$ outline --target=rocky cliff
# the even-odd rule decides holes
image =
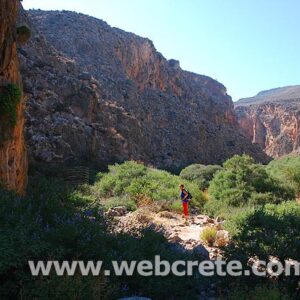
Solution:
[[[31,162],[63,162],[76,159],[88,159],[96,163],[104,164],[131,159],[138,160],[162,168],[177,170],[193,162],[210,163],[219,163],[236,153],[248,153],[263,162],[268,159],[258,146],[252,144],[239,129],[234,114],[233,104],[223,85],[208,77],[184,71],[176,60],[166,60],[154,47],[153,43],[149,40],[110,26],[100,20],[82,14],[55,11],[47,12],[38,10],[28,12],[27,22],[32,28],[33,36],[29,44],[20,49],[25,91],[28,97],[27,126],[27,137]]]
[[[17,47],[16,43],[17,37],[17,32],[16,21],[18,12],[19,0],[0,0],[0,183],[10,189],[16,190],[19,193],[24,193],[27,181],[27,161],[26,150],[23,131],[24,127],[24,99],[22,96],[22,89],[17,56]]]
[[[235,109],[239,124],[244,131],[251,139],[254,143],[258,143],[265,151],[269,155],[276,158],[292,153],[300,153],[300,86],[291,86],[289,87],[279,88],[261,92],[255,97],[242,99],[235,104]]]

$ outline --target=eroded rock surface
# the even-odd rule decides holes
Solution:
[[[240,126],[253,142],[259,144],[269,156],[276,158],[292,153],[296,153],[300,154],[300,86],[290,86],[292,87],[281,88],[259,93],[256,97],[248,98],[240,100],[236,104],[235,110]]]
[[[233,104],[223,85],[209,77],[183,71],[176,60],[166,60],[154,47],[153,43],[149,40],[110,26],[103,21],[81,14],[69,12],[47,12],[39,11],[29,11],[27,21],[32,28],[33,37],[28,45],[20,49],[25,90],[28,96],[27,127],[27,138],[31,161],[44,163],[61,162],[77,159],[88,159],[101,165],[132,159],[163,168],[174,171],[194,162],[208,163],[219,163],[237,153],[248,153],[263,162],[269,160],[259,147],[253,146],[240,130],[234,115]]]
[[[21,194],[24,193],[27,182],[27,160],[26,149],[24,141],[24,97],[21,97],[21,101],[16,108],[16,124],[12,125],[9,120],[7,113],[0,112],[0,183],[8,188],[16,191]],[[17,55],[17,43],[16,22],[19,5],[19,0],[0,0],[0,93],[6,85],[14,84],[21,92],[22,86]],[[2,99],[0,101],[6,101]]]

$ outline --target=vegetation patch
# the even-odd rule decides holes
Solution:
[[[31,36],[31,32],[29,28],[26,26],[24,25],[17,28],[17,39],[18,43],[23,44],[27,42],[30,38]]]
[[[216,240],[217,235],[217,231],[216,228],[207,226],[208,227],[203,228],[203,229],[200,234],[200,239],[205,242],[208,246],[213,246]]]
[[[250,157],[246,155],[240,156],[236,155],[223,164],[224,169],[218,172],[211,181],[208,191],[210,199],[206,206],[206,211],[212,215],[222,215],[226,217],[228,212],[232,211],[232,209],[238,209],[244,207],[251,207],[263,205],[270,203],[278,204],[284,201],[295,199],[295,192],[289,185],[283,184],[285,183],[269,174],[264,166],[259,164],[255,164],[254,160]]]
[[[144,295],[153,299],[169,299],[171,293],[173,299],[185,299],[188,290],[190,299],[197,299],[197,286],[204,283],[205,279],[194,276],[187,278],[170,275],[165,277],[157,276],[143,277],[135,272],[132,276],[115,276],[105,277],[102,273],[98,276],[82,276],[78,273],[71,277],[65,276],[58,276],[53,272],[48,276],[31,276],[27,260],[53,260],[64,261],[81,260],[86,262],[90,260],[103,260],[103,269],[112,270],[111,261],[149,260],[153,262],[155,255],[160,255],[162,260],[167,260],[172,263],[178,260],[196,260],[194,255],[186,253],[179,253],[171,249],[167,241],[162,235],[151,230],[144,230],[139,238],[126,234],[111,234],[103,215],[103,209],[98,201],[92,201],[92,197],[86,197],[89,193],[89,189],[85,187],[78,190],[73,190],[62,182],[55,179],[47,179],[39,177],[31,178],[27,196],[23,198],[0,189],[0,299],[117,299],[134,295]]]
[[[198,184],[199,188],[202,190],[204,190],[208,188],[209,184],[213,177],[218,171],[222,170],[222,167],[218,165],[208,165],[196,164],[192,164],[181,171],[180,176],[181,177],[185,180],[193,181]]]
[[[295,191],[299,196],[300,192],[300,156],[295,156],[291,155],[280,159],[271,161],[268,165],[267,168],[267,172],[273,176],[274,177],[283,182],[288,186],[295,190]]]
[[[17,106],[20,102],[22,93],[21,92],[20,88],[15,84],[8,84],[6,85],[1,87],[0,90],[0,115],[9,117],[9,121],[12,126],[15,126],[17,121]]]
[[[109,167],[109,171],[106,173],[99,173],[94,187],[94,191],[98,198],[103,199],[104,205],[107,206],[114,202],[119,205],[125,205],[132,209],[135,207],[134,203],[138,204],[144,202],[154,201],[163,204],[164,208],[174,211],[178,211],[181,206],[181,202],[179,199],[179,184],[183,182],[179,176],[173,175],[165,171],[147,167],[143,165],[132,161],[129,161],[122,164],[116,164]],[[184,183],[193,196],[191,203],[191,206],[199,209],[203,208],[206,198],[195,182],[185,180]]]

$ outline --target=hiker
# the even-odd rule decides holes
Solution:
[[[182,184],[180,184],[180,195],[182,202],[183,209],[183,213],[185,218],[188,218],[189,215],[188,210],[188,203],[191,199],[190,193],[186,190],[184,185]]]

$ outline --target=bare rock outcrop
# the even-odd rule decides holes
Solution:
[[[22,95],[22,86],[17,55],[17,30],[16,23],[19,5],[19,0],[0,0],[0,91],[1,97],[0,110],[0,181],[6,188],[14,190],[21,194],[24,193],[27,182],[27,160],[26,149],[24,139],[24,98]],[[9,102],[12,101],[16,101],[15,105]],[[13,122],[10,121],[13,117]]]
[[[255,97],[243,99],[237,102],[236,105],[235,110],[240,127],[244,130],[245,134],[255,143],[259,144],[269,156],[276,158],[289,154],[294,153],[300,154],[300,86],[290,86],[292,87],[280,88],[260,93]]]
[[[153,43],[149,40],[110,26],[102,21],[82,14],[52,11],[48,12],[38,10],[28,12],[27,22],[32,28],[33,36],[30,43],[20,49],[25,90],[28,96],[27,125],[26,135],[31,162],[51,163],[55,162],[60,163],[76,159],[88,159],[100,165],[132,159],[173,171],[178,170],[193,162],[210,163],[220,163],[234,154],[248,153],[260,161],[266,162],[269,158],[240,131],[234,115],[233,104],[223,85],[209,77],[188,72],[181,69],[178,61],[165,59],[154,47]]]

